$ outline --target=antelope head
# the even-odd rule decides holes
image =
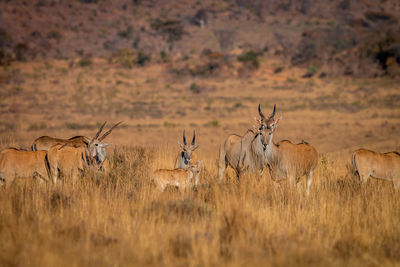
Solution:
[[[190,162],[189,167],[189,169],[191,173],[191,178],[189,179],[193,179],[194,177],[194,185],[197,186],[198,184],[198,177],[200,173],[201,169],[202,161],[199,161],[195,163],[197,164],[192,165]]]
[[[275,122],[276,105],[274,104],[272,112],[268,118],[265,117],[261,110],[260,103],[258,106],[258,112],[260,116],[260,119],[256,118],[255,119],[257,123],[257,126],[253,126],[255,129],[257,134],[262,136],[261,137],[261,142],[263,145],[265,150],[270,138],[271,135],[272,137],[273,132],[277,125],[280,119],[280,118],[276,121]]]
[[[102,143],[102,142],[112,131],[115,128],[123,122],[119,122],[113,126],[105,133],[100,137],[99,137],[101,133],[107,122],[104,122],[101,126],[96,134],[90,141],[88,145],[88,148],[92,157],[96,159],[97,164],[101,164],[105,160],[107,155],[106,151],[106,147],[110,145],[112,144]]]
[[[274,118],[276,110],[276,105],[274,105],[273,111],[269,117],[266,125],[264,126],[263,127],[263,132],[267,139],[266,142],[267,145],[271,143],[272,141],[273,134],[279,123],[282,118],[283,117],[279,117],[276,121],[275,118]]]
[[[199,144],[195,145],[195,131],[193,131],[193,137],[191,142],[188,146],[185,135],[185,129],[183,132],[183,144],[178,141],[178,143],[180,146],[182,150],[182,157],[184,161],[185,164],[189,164],[192,158],[193,152],[195,150],[200,146]]]

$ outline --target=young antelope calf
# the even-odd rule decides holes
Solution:
[[[190,164],[187,170],[183,169],[159,169],[154,172],[153,176],[153,180],[160,191],[163,192],[168,185],[174,186],[179,188],[180,190],[184,190],[192,185],[194,179],[194,185],[198,185],[198,178],[200,173],[200,169],[202,161],[198,161],[195,165]]]

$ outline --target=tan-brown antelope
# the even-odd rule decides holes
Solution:
[[[84,145],[88,146],[89,142],[91,142],[91,139],[85,136],[75,136],[68,139],[64,139],[56,138],[48,136],[41,136],[34,141],[31,147],[32,152],[33,151],[44,150],[48,151],[52,146],[61,144],[62,145],[66,144],[77,147],[78,146]],[[110,128],[110,130],[100,138],[97,140],[101,141],[116,127],[123,122],[120,122]],[[99,135],[105,126],[107,122],[104,122],[99,129],[97,135]]]
[[[198,184],[202,161],[199,161],[195,164],[190,163],[186,170],[181,168],[175,169],[159,169],[153,172],[153,180],[159,190],[163,192],[167,186],[173,186],[178,187],[181,191],[188,188],[193,185],[197,186]]]
[[[302,176],[306,176],[307,194],[309,194],[312,181],[313,172],[318,162],[318,154],[315,148],[311,145],[304,141],[298,144],[294,144],[287,140],[283,140],[275,144],[273,141],[273,134],[279,123],[280,119],[275,121],[274,116],[270,117],[267,121],[261,113],[261,126],[259,127],[265,128],[265,132],[268,134],[265,152],[266,163],[269,169],[271,177],[274,181],[278,182],[284,179],[288,179],[291,185],[297,184]],[[274,114],[275,112],[275,105],[274,107]]]
[[[93,162],[94,158],[90,157],[88,148],[84,146],[76,147],[71,146],[72,145],[68,144],[64,145],[56,145],[52,146],[48,152],[46,157],[49,175],[55,185],[61,174],[65,177],[70,178],[74,182],[78,181],[78,176],[82,171],[90,166],[93,166]]]
[[[225,170],[228,165],[235,170],[238,180],[240,179],[240,175],[245,171],[249,171],[253,173],[259,172],[260,177],[262,176],[265,164],[265,154],[266,140],[262,127],[253,127],[256,129],[249,129],[244,136],[242,136],[235,134],[230,135],[220,147],[219,153],[218,170],[218,178],[221,183]],[[263,116],[259,104],[258,110],[262,120]],[[275,108],[270,117],[273,118],[275,112]]]
[[[387,180],[392,182],[395,190],[398,191],[400,184],[400,154],[397,152],[393,152],[381,153],[365,149],[359,149],[353,152],[352,159],[352,163],[359,176],[360,181],[364,184],[366,183],[369,177]]]
[[[15,178],[25,178],[36,177],[43,181],[48,181],[48,175],[46,167],[45,159],[46,155],[46,151],[24,151],[13,148],[7,148],[0,152],[0,185],[5,184],[11,184]]]
[[[185,134],[185,130],[183,133],[183,144],[178,141],[178,143],[182,150],[177,157],[175,161],[175,168],[178,168],[187,169],[191,161],[196,162],[197,162],[197,154],[193,152],[200,146],[199,144],[195,145],[195,130],[193,133],[193,137],[190,145],[188,145],[186,139]]]
[[[70,176],[75,180],[79,172],[85,168],[90,166],[98,170],[103,170],[107,171],[107,155],[106,148],[109,144],[100,143],[112,132],[112,130],[122,122],[119,122],[112,127],[104,134],[100,138],[99,136],[106,123],[102,125],[94,137],[87,143],[73,143],[67,142],[63,144],[57,144],[52,146],[48,152],[47,158],[49,163],[50,176],[51,176],[54,183],[58,180],[60,173]]]

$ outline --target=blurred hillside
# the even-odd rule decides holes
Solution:
[[[344,0],[335,1],[329,0],[316,1],[306,0],[273,0],[179,1],[141,0],[76,0],[72,1],[50,0],[25,1],[19,0],[1,0],[0,5],[0,63],[5,66],[15,61],[28,61],[42,59],[61,59],[101,57],[129,68],[148,64],[167,63],[170,70],[180,74],[195,76],[236,74],[247,76],[255,69],[268,63],[276,73],[293,66],[304,69],[303,77],[320,76],[318,77],[349,75],[353,76],[374,77],[386,75],[395,76],[400,75],[400,4],[398,0],[360,0],[356,1]]]

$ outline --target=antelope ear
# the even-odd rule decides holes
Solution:
[[[273,124],[273,128],[276,128],[277,127],[279,123],[282,118],[282,116],[278,118]]]
[[[101,147],[106,147],[114,144],[110,143],[106,143],[101,145],[103,146]]]
[[[198,144],[194,146],[192,150],[193,151],[197,149],[200,145],[201,144]]]
[[[178,141],[179,142],[177,142],[179,146],[183,149],[184,149],[184,145]]]

